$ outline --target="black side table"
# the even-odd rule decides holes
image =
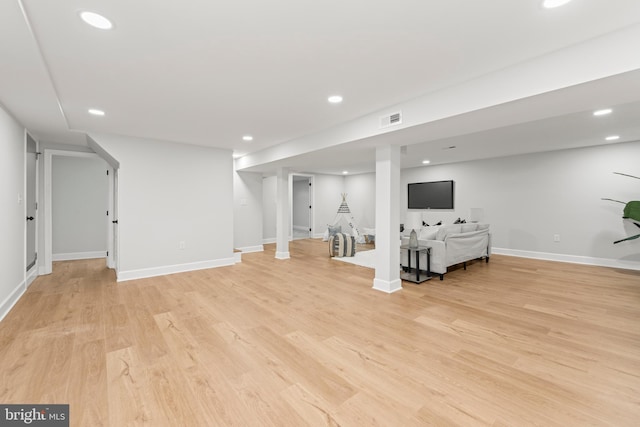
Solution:
[[[409,245],[401,245],[399,249],[407,250],[408,258],[408,271],[400,274],[401,279],[404,280],[416,283],[421,283],[429,280],[432,278],[430,270],[430,259],[431,247],[427,246],[410,247]],[[427,265],[427,269],[426,276],[421,277],[420,272],[419,263],[420,253],[426,253]],[[411,261],[411,256],[412,252],[415,253],[415,266],[416,264],[415,272],[412,272]]]

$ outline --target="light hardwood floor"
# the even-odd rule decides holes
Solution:
[[[245,254],[241,265],[120,283],[101,260],[55,262],[53,275],[39,277],[0,325],[0,403],[70,403],[72,426],[263,426],[412,426],[416,425],[503,426],[636,426],[640,424],[640,272],[494,256],[488,265],[481,261],[421,285],[405,283],[402,291],[389,295],[372,290],[373,270],[329,260],[326,244],[313,239],[292,242],[290,260],[275,261],[273,244],[262,253]]]

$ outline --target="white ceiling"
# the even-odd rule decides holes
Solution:
[[[41,141],[85,145],[85,133],[110,133],[218,147],[246,154],[324,130],[399,103],[571,46],[640,22],[640,0],[576,1],[551,11],[540,7],[541,0],[397,0],[393,2],[281,0],[274,1],[242,0],[231,2],[208,0],[172,1],[168,0],[3,0],[0,5],[0,103]],[[464,132],[471,119],[457,121],[456,131],[440,132],[438,140],[426,140],[422,128],[394,136],[410,145],[412,161],[428,156],[435,162],[458,161],[483,156],[499,145],[502,150],[516,137],[530,145],[561,138],[568,146],[593,145],[582,115],[536,120],[502,129]],[[340,146],[347,167],[364,170],[372,166],[371,147],[356,143]],[[626,104],[624,117],[635,119],[618,124],[636,137],[639,97],[626,96],[610,100],[610,105]],[[316,153],[315,160],[291,159],[288,167],[338,173],[330,168],[336,154]],[[116,24],[112,31],[95,30],[82,22],[77,15],[83,9],[103,14]],[[338,106],[326,103],[327,96],[338,93],[346,100]],[[87,115],[88,107],[106,110],[104,118]],[[457,145],[458,149],[444,153],[439,146]],[[253,143],[242,142],[243,134],[254,135]],[[538,150],[563,148],[541,144]],[[585,102],[584,112],[593,106]],[[526,103],[518,106],[526,113]]]
[[[293,171],[339,174],[346,170],[350,175],[375,171],[375,150],[377,146],[390,144],[404,146],[401,158],[401,168],[423,167],[423,160],[430,160],[429,165],[434,165],[522,154],[610,144],[640,140],[640,70],[607,78],[465,114],[364,139],[248,168],[245,170],[272,174],[279,167],[293,167]],[[593,112],[603,106],[612,107],[613,114],[594,118]],[[620,140],[608,142],[604,139],[612,135],[620,135]]]

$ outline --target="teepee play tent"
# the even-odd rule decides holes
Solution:
[[[326,232],[325,232],[323,240],[328,240],[330,232],[329,228],[340,226],[342,226],[341,232],[346,233],[350,230],[349,234],[353,236],[357,243],[364,243],[365,241],[364,237],[360,233],[347,203],[346,198],[347,194],[342,192],[342,201],[339,207],[335,218],[332,224],[330,224]]]

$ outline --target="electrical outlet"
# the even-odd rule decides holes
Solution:
[[[554,234],[553,239],[553,241],[557,243],[558,242],[560,242],[560,235],[558,234]]]
[[[186,242],[184,241],[180,241],[179,244],[179,249],[184,250],[186,247]]]

